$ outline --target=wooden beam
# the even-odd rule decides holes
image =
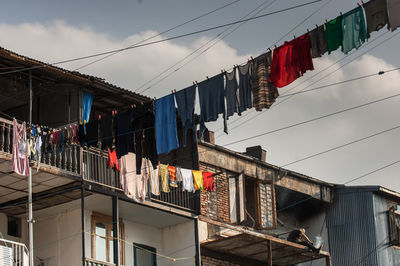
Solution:
[[[229,253],[221,252],[206,248],[202,247],[201,250],[201,256],[209,257],[229,262],[236,264],[244,265],[261,266],[265,266],[265,263],[257,260],[250,259],[246,257],[243,257],[235,255],[231,253]]]
[[[273,261],[272,254],[272,244],[271,240],[267,240],[267,265],[269,266],[273,266],[272,261]]]

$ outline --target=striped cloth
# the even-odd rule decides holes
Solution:
[[[271,63],[272,61],[271,52],[268,52],[259,56],[251,61],[251,81],[253,96],[253,105],[257,111],[262,111],[262,109],[268,109],[275,101],[275,100],[279,95],[277,88],[270,82],[269,78],[271,71]]]

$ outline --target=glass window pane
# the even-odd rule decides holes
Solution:
[[[109,255],[110,261],[108,262],[114,262],[114,255],[113,251],[114,253],[113,238],[113,230],[111,229],[110,237],[111,237],[109,241],[110,254]]]
[[[134,266],[156,266],[156,254],[155,256],[156,249],[152,247],[147,246],[138,244],[134,244],[134,257],[135,255],[134,262]]]
[[[96,238],[95,237],[96,245],[96,258],[94,259],[101,261],[106,261],[106,226],[102,223],[98,222],[97,221],[95,230]]]

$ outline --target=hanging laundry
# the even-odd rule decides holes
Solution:
[[[64,133],[64,145],[67,145],[68,146],[72,144],[73,130],[72,126],[71,125],[63,129]]]
[[[250,61],[246,64],[241,66],[238,66],[239,80],[239,113],[241,113],[246,110],[250,108],[252,108],[252,91],[250,69]]]
[[[99,133],[101,144],[101,146],[102,150],[111,149],[113,144],[113,118],[111,114],[105,114],[107,115],[102,115],[100,120],[99,121]]]
[[[132,125],[132,110],[130,109],[125,112],[118,112],[115,116],[116,131],[115,142],[115,146],[118,159],[119,158],[129,153],[130,152],[134,153],[134,137]]]
[[[202,139],[203,134],[206,128],[204,123],[207,122],[216,121],[219,114],[223,114],[224,126],[224,132],[227,133],[227,129],[225,113],[224,87],[224,78],[222,73],[198,83],[198,87],[200,106],[200,139]]]
[[[387,24],[387,13],[386,0],[371,0],[364,4],[364,8],[366,17],[367,25],[367,35],[368,39],[370,37],[370,33],[374,31],[379,31],[383,26]]]
[[[176,115],[174,99],[174,95],[170,94],[155,101],[155,127],[156,135],[157,153],[162,154],[167,153],[173,150],[178,148],[177,128],[176,121]]]
[[[64,132],[63,130],[59,130],[58,132],[58,136],[59,138],[58,143],[56,147],[56,151],[59,155],[60,154],[64,151]]]
[[[92,121],[86,124],[86,142],[88,147],[97,147],[98,141],[98,137],[99,137],[98,133],[99,127],[99,120],[95,119],[92,120]]]
[[[387,0],[387,7],[388,25],[390,30],[393,31],[397,29],[400,25],[400,1],[398,0]]]
[[[83,146],[86,142],[85,126],[83,124],[79,124],[77,133],[77,137],[80,145]]]
[[[234,67],[231,73],[226,72],[225,74],[226,82],[225,87],[226,109],[227,109],[226,114],[227,119],[235,113],[239,113],[239,106],[238,89],[238,85],[236,77],[236,67]]]
[[[36,151],[35,144],[36,146],[36,141],[31,137],[30,139],[29,137],[28,143],[29,153],[33,155],[37,154],[36,153]]]
[[[253,105],[257,111],[262,111],[262,109],[268,109],[275,101],[275,100],[279,95],[277,88],[270,82],[271,67],[272,61],[271,52],[267,53],[259,56],[251,61],[251,67],[252,71],[251,76],[251,80],[253,99]]]
[[[196,95],[196,87],[197,86],[193,85],[174,93],[177,105],[178,113],[181,119],[183,132],[182,143],[183,147],[186,147],[187,131],[189,129],[193,130],[192,131],[193,142],[195,142],[196,136],[196,132],[194,118],[195,99]]]
[[[360,6],[346,13],[342,17],[342,24],[343,38],[342,51],[346,54],[354,48],[358,49],[361,45],[361,44],[365,42],[367,35],[363,10],[361,6]]]
[[[83,99],[82,106],[82,120],[84,123],[88,123],[90,118],[90,113],[92,104],[94,97],[92,94],[85,92],[83,92],[83,96],[82,101]]]
[[[203,185],[203,178],[202,171],[192,170],[194,185],[194,189],[197,190],[203,191],[204,190]]]
[[[36,142],[35,147],[36,151],[35,153],[35,157],[37,169],[37,171],[39,171],[41,158],[42,144],[42,138],[41,136],[37,136],[35,142]]]
[[[180,170],[181,170],[183,182],[182,181],[183,191],[184,191],[193,192],[194,194],[195,190],[193,182],[193,177],[192,170],[188,169],[181,168]]]
[[[119,159],[120,171],[120,182],[126,196],[131,197],[134,201],[141,202],[145,199],[147,188],[147,183],[143,176],[136,174],[136,155],[130,152]]]
[[[59,130],[55,130],[57,131],[52,132],[52,140],[53,144],[57,145],[55,146],[59,145],[59,144],[61,137],[61,131]]]
[[[295,56],[293,56],[293,42],[285,42],[283,45],[274,49],[273,54],[270,79],[273,84],[278,88],[283,87],[291,83],[295,80],[300,77],[300,73],[297,64]]]
[[[333,51],[337,50],[342,44],[343,40],[342,23],[342,16],[338,16],[337,18],[333,19],[326,23],[325,39],[326,39],[328,51],[329,54]]]
[[[80,125],[76,124],[73,126],[73,130],[72,143],[75,144],[79,144],[79,138],[78,134],[79,126]]]
[[[176,182],[183,182],[182,172],[181,171],[181,167],[177,166],[176,169]]]
[[[215,191],[214,181],[213,177],[213,173],[204,171],[203,173],[204,185],[204,189],[210,192],[213,191]]]
[[[132,127],[134,132],[135,148],[135,152],[137,160],[137,164],[138,174],[140,173],[142,158],[146,158],[151,160],[153,168],[157,168],[158,162],[158,157],[156,144],[155,125],[154,106],[153,101],[150,102],[136,105],[132,110]]]
[[[112,168],[115,171],[119,172],[120,170],[120,168],[118,163],[118,159],[116,153],[116,151],[114,150],[111,152],[110,148],[108,148],[108,167]]]
[[[328,51],[327,45],[325,37],[325,26],[321,25],[312,30],[309,34],[310,38],[311,47],[312,53],[312,58],[322,57],[321,56]]]
[[[12,171],[20,175],[25,176],[29,176],[30,172],[28,153],[29,153],[28,146],[26,138],[26,125],[24,121],[20,127],[14,117],[13,122],[13,137],[12,160]]]
[[[293,45],[293,56],[295,56],[294,60],[299,70],[301,77],[308,70],[314,70],[311,51],[311,44],[310,40],[309,33],[307,33],[291,41]]]
[[[169,183],[169,176],[168,165],[160,164],[159,167],[159,174],[161,181],[161,191],[164,192],[170,192]]]
[[[151,192],[153,195],[158,196],[160,195],[159,180],[159,169],[157,166],[156,169],[151,169],[152,171],[150,173],[150,178]]]
[[[178,185],[176,179],[176,168],[173,166],[168,166],[169,180],[169,185],[172,187],[178,187]]]

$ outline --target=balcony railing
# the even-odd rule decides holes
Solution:
[[[0,238],[0,265],[7,266],[28,266],[29,264],[29,254],[28,250],[25,245],[17,242],[7,240]]]
[[[82,147],[78,145],[66,145],[62,151],[57,152],[56,146],[53,143],[50,150],[42,155],[40,161],[40,166],[45,171],[49,168],[70,175],[82,178],[84,180],[117,190],[122,190],[119,178],[119,173],[114,171],[107,166],[108,154],[100,149]],[[179,188],[171,188],[171,192],[167,193],[163,193],[159,196],[155,196],[149,193],[147,199],[156,202],[192,211],[197,211],[195,198],[199,195],[183,191],[180,183]],[[13,126],[12,121],[0,118],[0,154],[12,155],[12,150]]]
[[[88,266],[115,266],[115,264],[113,263],[106,262],[94,260],[95,259],[86,258],[85,261],[85,265]]]

